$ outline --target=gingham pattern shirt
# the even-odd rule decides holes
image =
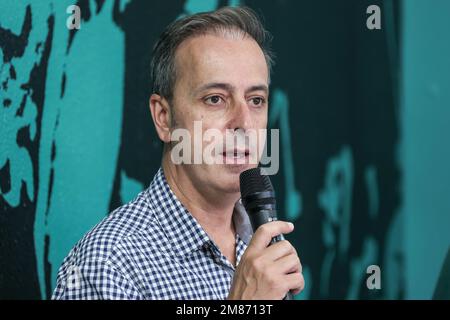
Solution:
[[[147,190],[141,192],[133,201],[118,208],[98,224],[79,241],[64,260],[57,277],[57,283],[52,299],[227,299],[235,269],[195,219],[177,198],[168,185],[161,167]],[[236,261],[238,264],[252,235],[251,225],[240,200],[236,204],[233,214],[233,219],[236,229]]]

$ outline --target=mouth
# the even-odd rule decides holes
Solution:
[[[224,158],[225,164],[244,164],[248,163],[248,158],[249,160],[250,153],[248,149],[234,149],[230,150],[227,150],[222,153],[222,157]]]
[[[248,149],[242,150],[234,149],[232,150],[227,150],[222,153],[223,156],[226,157],[240,158],[244,157],[249,156],[249,151]]]

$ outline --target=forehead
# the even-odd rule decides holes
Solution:
[[[237,35],[221,35],[207,34],[190,38],[184,41],[177,49],[175,59],[177,74],[177,82],[180,86],[197,87],[207,82],[220,82],[233,84],[234,86],[259,84],[268,82],[268,70],[266,61],[263,52],[255,40],[247,36]]]

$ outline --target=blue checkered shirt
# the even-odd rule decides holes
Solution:
[[[160,167],[148,189],[144,190],[132,201],[118,208],[99,223],[79,241],[64,260],[57,277],[57,283],[52,299],[227,299],[235,269],[196,220],[177,198],[170,188],[165,178],[163,171]],[[236,229],[236,261],[238,265],[252,234],[250,222],[240,201],[235,204],[233,219]]]

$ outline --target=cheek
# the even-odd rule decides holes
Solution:
[[[204,126],[203,122],[200,116],[195,114],[194,110],[190,110],[188,105],[183,105],[185,106],[180,106],[176,109],[174,114],[175,124],[177,128],[181,128],[186,129],[192,134],[197,133],[200,125]]]
[[[259,120],[261,121],[258,122],[258,129],[265,129],[267,128],[267,124],[268,120],[267,121],[267,116],[264,116],[266,117],[262,117],[264,118]]]
[[[202,113],[203,114],[199,114],[199,120],[201,120],[204,131],[209,130],[214,130],[225,131],[225,130],[227,126],[227,122],[225,117],[218,117],[214,114]]]
[[[267,129],[268,120],[266,115],[258,115],[254,117],[252,123],[252,129],[254,129],[258,131],[263,129]]]

